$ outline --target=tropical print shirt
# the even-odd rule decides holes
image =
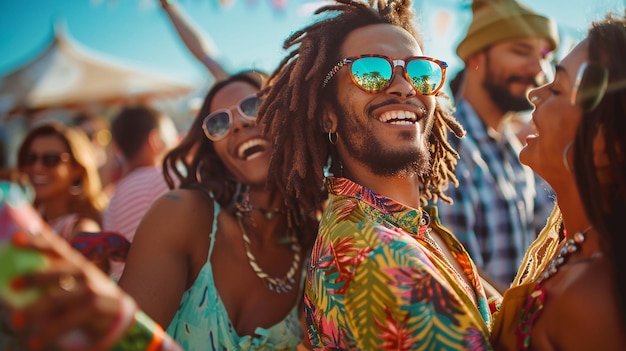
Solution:
[[[318,237],[314,246],[305,284],[305,311],[308,334],[314,349],[349,350],[491,350],[488,341],[490,315],[486,298],[475,267],[467,253],[450,232],[439,224],[436,207],[429,208],[429,212],[407,207],[344,178],[327,178],[326,184],[330,194],[328,206],[321,220]],[[430,231],[436,231],[445,241],[447,246],[471,282],[469,287],[451,265],[430,235]]]

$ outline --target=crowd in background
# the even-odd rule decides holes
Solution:
[[[197,31],[173,1],[159,1],[188,50],[216,77],[188,128],[180,131],[168,114],[148,104],[123,105],[109,117],[83,112],[62,120],[33,123],[18,146],[14,170],[5,170],[2,177],[24,185],[38,214],[75,251],[68,253],[61,242],[19,237],[13,243],[41,251],[64,263],[49,272],[10,282],[13,289],[56,283],[59,293],[20,312],[1,305],[0,347],[9,350],[50,348],[87,349],[92,345],[134,350],[126,338],[128,328],[145,347],[156,342],[162,350],[243,349],[437,349],[446,345],[455,349],[482,350],[619,349],[626,346],[624,271],[618,263],[624,202],[623,105],[626,66],[619,61],[626,38],[624,12],[591,25],[587,37],[560,61],[554,55],[560,43],[556,22],[514,0],[472,0],[473,21],[456,51],[466,66],[455,78],[446,77],[447,64],[422,52],[420,35],[407,4],[396,2],[369,4],[338,1],[320,12],[338,11],[339,17],[312,24],[286,38],[285,48],[292,50],[272,74],[250,70],[229,74],[203,47]],[[365,109],[400,136],[381,135],[359,109]],[[53,330],[42,331],[42,316],[67,314]],[[89,302],[90,319],[74,309],[69,296]],[[419,124],[418,142],[401,128]],[[595,327],[583,328],[585,318],[593,319]],[[386,154],[386,146],[399,143],[398,149]],[[361,107],[380,95],[386,99]],[[333,40],[333,31],[348,33]],[[445,95],[443,85],[449,85],[452,96]]]

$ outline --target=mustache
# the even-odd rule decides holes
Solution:
[[[372,105],[366,110],[367,114],[371,115],[373,111],[381,107],[392,104],[407,105],[412,106],[418,109],[426,111],[428,114],[428,110],[424,104],[413,102],[415,101],[401,101],[397,99],[391,98],[384,101],[374,105]]]
[[[545,77],[541,75],[533,76],[526,76],[512,75],[514,76],[510,76],[507,80],[507,83],[521,83],[529,85],[533,87],[534,88],[538,87],[544,84],[543,81],[545,81]]]

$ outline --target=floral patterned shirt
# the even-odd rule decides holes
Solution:
[[[490,317],[487,301],[475,267],[467,253],[450,232],[438,223],[436,207],[431,207],[429,213],[421,209],[409,208],[344,178],[327,178],[327,187],[330,193],[330,201],[321,221],[318,237],[314,246],[305,284],[305,310],[308,334],[314,349],[351,350],[372,350],[383,349],[406,350],[491,350],[488,340]],[[441,236],[471,282],[469,287],[447,260],[429,234],[432,229]]]

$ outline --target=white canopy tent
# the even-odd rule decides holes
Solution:
[[[84,47],[71,38],[64,31],[56,29],[49,45],[31,61],[0,78],[0,112],[15,112],[25,110],[35,110],[64,107],[78,107],[84,105],[102,104],[151,99],[161,97],[174,97],[189,93],[196,88],[193,85],[125,64]]]

